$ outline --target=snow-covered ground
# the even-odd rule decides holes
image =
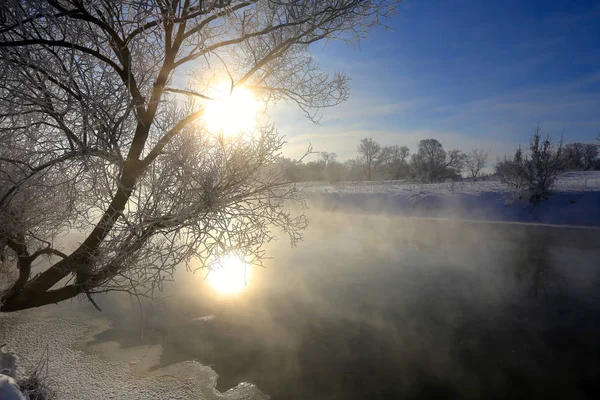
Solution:
[[[321,206],[333,210],[341,208],[358,212],[373,212],[390,213],[414,217],[451,218],[474,220],[483,220],[587,226],[600,227],[600,170],[589,172],[568,172],[560,176],[552,190],[551,197],[535,207],[523,200],[519,200],[514,190],[498,181],[440,183],[432,184],[422,184],[398,181],[376,182],[346,182],[335,184],[323,184],[313,183],[305,185],[304,192],[308,195],[309,204]]]
[[[48,347],[48,374],[51,387],[57,391],[57,399],[67,400],[126,399],[130,400],[169,399],[222,400],[263,400],[268,398],[253,385],[242,384],[222,394],[215,390],[217,375],[212,369],[194,362],[187,362],[176,364],[150,372],[149,367],[156,363],[161,350],[160,346],[147,346],[121,349],[117,343],[110,343],[102,348],[87,347],[86,342],[90,339],[90,335],[107,328],[106,320],[90,317],[87,313],[77,309],[77,304],[64,303],[58,313],[56,307],[45,307],[40,309],[8,314],[0,314],[0,343],[6,343],[9,351],[18,355],[18,376],[36,367]]]

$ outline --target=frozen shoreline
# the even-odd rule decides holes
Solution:
[[[161,346],[144,346],[122,349],[114,342],[106,343],[97,348],[84,346],[93,336],[108,327],[108,319],[91,317],[79,309],[77,304],[68,304],[69,312],[61,310],[56,314],[51,306],[40,309],[0,315],[0,342],[8,344],[6,350],[18,355],[18,376],[36,366],[47,345],[49,350],[49,373],[52,386],[57,392],[57,399],[141,399],[260,400],[269,398],[251,384],[242,384],[222,394],[215,389],[218,376],[212,369],[195,362],[183,362],[153,371],[147,371],[155,364],[161,352]]]
[[[330,210],[343,210],[364,213],[379,213],[399,215],[409,217],[438,218],[485,221],[532,223],[575,226],[600,227],[600,171],[571,172],[561,175],[552,190],[551,196],[535,207],[526,201],[517,199],[514,192],[507,186],[495,181],[422,184],[403,182],[344,182],[336,184],[306,184],[303,188],[310,204]]]

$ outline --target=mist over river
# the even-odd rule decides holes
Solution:
[[[111,321],[111,328],[95,336],[90,346],[117,340],[123,348],[155,343],[163,347],[155,369],[190,359],[211,367],[219,375],[217,387],[222,392],[242,382],[251,382],[274,399],[334,399],[455,398],[541,398],[549,396],[573,399],[596,398],[600,391],[596,377],[600,375],[600,312],[598,230],[514,224],[497,224],[400,218],[396,216],[334,212],[316,206],[307,212],[311,222],[303,242],[292,250],[284,239],[270,244],[266,268],[254,268],[248,285],[240,294],[219,294],[206,282],[202,271],[192,275],[182,271],[166,292],[173,297],[145,306],[143,325],[136,304],[117,301],[117,297],[100,299]]]

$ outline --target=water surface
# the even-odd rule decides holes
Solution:
[[[155,342],[164,346],[158,367],[185,360],[197,360],[212,367],[219,375],[218,388],[223,391],[243,381],[252,382],[275,399],[320,399],[471,398],[599,398],[600,386],[596,379],[600,374],[599,251],[589,244],[598,233],[588,232],[580,240],[577,231],[506,227],[411,221],[397,217],[353,214],[313,210],[308,214],[312,221],[303,243],[294,250],[282,241],[269,246],[276,259],[268,261],[267,268],[254,270],[249,287],[238,296],[219,296],[199,279],[190,279],[174,288],[177,295],[147,310],[143,342]],[[96,341],[119,340],[123,346],[140,345],[138,325],[115,315],[112,329],[97,336]],[[214,320],[189,323],[192,318],[204,315],[216,315]]]

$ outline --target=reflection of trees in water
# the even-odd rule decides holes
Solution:
[[[566,282],[566,278],[557,270],[552,258],[551,245],[546,237],[534,237],[519,244],[515,250],[513,262],[514,274],[518,282],[527,285],[531,285],[530,290],[531,294],[537,299],[542,295],[547,296],[554,287],[558,291]]]

